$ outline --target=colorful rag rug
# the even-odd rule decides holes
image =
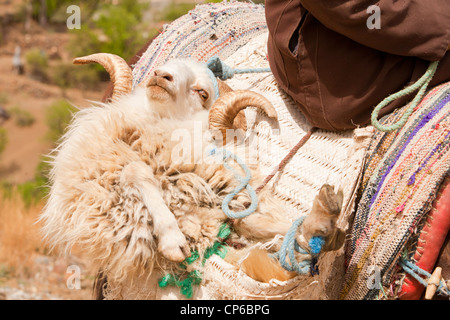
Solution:
[[[223,61],[254,38],[268,31],[264,13],[264,6],[243,2],[229,2],[227,3],[210,3],[198,6],[187,14],[165,26],[160,35],[152,42],[150,46],[133,67],[133,86],[145,83],[151,75],[151,71],[155,68],[174,58],[192,58],[203,63],[213,56],[217,56]]]
[[[360,193],[359,202],[355,216],[350,239],[346,247],[346,272],[345,283],[340,296],[344,299],[387,299],[396,298],[404,277],[402,271],[398,266],[399,257],[403,256],[409,259],[416,250],[417,240],[433,201],[440,186],[450,172],[450,83],[446,83],[430,91],[414,112],[404,127],[391,133],[376,132],[368,149]],[[400,118],[406,107],[405,107],[385,117],[382,122],[386,125],[396,122]]]

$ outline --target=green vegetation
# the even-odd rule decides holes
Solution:
[[[67,19],[66,8],[70,5],[79,5],[87,14],[91,14],[98,7],[101,2],[107,2],[105,1],[97,0],[83,1],[83,3],[75,2],[71,0],[31,0],[32,12],[32,18],[37,21],[43,22],[43,20],[50,23],[57,24],[65,24]],[[24,7],[23,11],[27,10]],[[61,16],[65,15],[65,17]]]
[[[0,104],[5,104],[9,101],[9,97],[7,93],[5,92],[0,92]]]
[[[49,181],[48,179],[50,167],[48,157],[42,156],[38,165],[36,169],[35,175],[33,180],[17,185],[17,190],[27,208],[38,203],[42,200],[48,195],[49,189],[48,183]]]
[[[48,179],[50,169],[49,158],[46,156],[42,156],[36,169],[35,174],[33,179],[24,183],[18,184],[15,188],[10,183],[4,182],[0,184],[0,188],[2,188],[2,193],[4,197],[12,196],[11,195],[14,189],[17,190],[27,208],[38,203],[46,197],[49,191]],[[72,118],[73,114],[76,110],[73,106],[64,100],[61,100],[56,102],[47,108],[46,117],[45,117],[48,128],[47,138],[55,144],[64,133]],[[7,133],[4,129],[0,127],[0,152],[2,145],[2,132]]]
[[[67,127],[71,120],[73,115],[76,111],[78,110],[65,100],[59,100],[47,108],[45,118],[45,120],[49,130],[47,134],[47,139],[55,144],[64,133]]]
[[[133,56],[146,42],[149,34],[154,35],[158,30],[149,30],[147,23],[142,23],[143,12],[149,7],[149,3],[143,3],[139,0],[118,0],[114,6],[110,0],[97,0],[75,3],[70,0],[31,0],[31,18],[52,30],[62,30],[72,33],[72,38],[67,48],[72,57],[82,56],[97,52],[106,52],[116,54],[127,60]],[[109,77],[102,67],[97,65],[74,68],[70,62],[61,63],[53,68],[48,68],[49,60],[44,51],[34,48],[25,53],[26,69],[31,77],[39,81],[53,83],[63,88],[96,89],[101,79],[108,81]],[[67,18],[67,7],[74,4],[80,6],[81,12],[81,29],[66,30],[65,26]],[[23,20],[27,19],[28,6],[24,4],[21,13]]]
[[[95,12],[90,17],[86,17],[82,24],[81,29],[75,29],[71,31],[74,35],[73,39],[69,45],[69,49],[74,56],[81,56],[96,52],[106,52],[116,54],[126,59],[131,58],[147,40],[143,38],[143,33],[147,30],[146,26],[141,24],[142,13],[149,4],[143,4],[136,0],[122,0],[116,5],[107,4],[103,3],[98,5]]]
[[[6,147],[6,146],[8,142],[8,138],[6,129],[2,127],[0,127],[0,155],[1,155]]]
[[[47,69],[48,71],[48,58],[45,52],[37,48],[31,48],[25,55],[25,59],[27,67],[31,76],[35,79],[44,82],[48,81]]]
[[[166,21],[172,21],[177,19],[187,13],[191,10],[195,8],[196,4],[194,3],[176,3],[173,1],[171,1],[170,5],[166,8],[162,14],[161,20]],[[208,2],[212,2],[210,1],[205,1]]]
[[[104,70],[93,65],[80,67],[69,63],[59,63],[49,68],[49,60],[47,55],[39,49],[34,48],[25,53],[25,59],[28,72],[32,78],[42,82],[52,83],[63,89],[72,88],[87,89],[94,90],[99,87],[100,77]],[[2,100],[2,96],[0,96],[0,101]],[[84,55],[80,53],[79,55]]]
[[[15,120],[15,122],[18,126],[22,127],[31,126],[35,121],[35,119],[33,115],[28,111],[17,106],[13,108],[11,108],[8,110],[11,115]]]
[[[23,200],[26,206],[30,206],[39,202],[46,197],[49,191],[48,179],[49,173],[51,167],[49,163],[50,159],[46,156],[42,156],[36,170],[35,175],[33,180],[24,183],[17,186],[17,189]],[[65,132],[67,127],[71,121],[73,116],[73,114],[78,110],[65,100],[59,100],[47,108],[45,118],[46,123],[48,127],[47,139],[48,139],[55,144]]]
[[[98,19],[95,23],[96,27],[100,29],[104,36],[106,36],[107,41],[101,43],[101,52],[108,52],[122,55],[124,57],[129,57],[133,56],[144,41],[142,38],[141,34],[136,27],[139,23],[137,17],[131,13],[124,7],[119,7],[111,6],[101,13]]]
[[[52,67],[51,80],[52,82],[62,89],[73,88],[78,88],[84,90],[86,89],[91,90],[97,90],[99,86],[100,76],[96,68],[92,65],[88,65],[81,67],[70,64],[64,63],[59,63],[53,69]]]

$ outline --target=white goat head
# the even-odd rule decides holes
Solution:
[[[156,112],[162,116],[172,116],[177,115],[183,117],[211,107],[213,98],[212,94],[213,88],[211,81],[204,67],[193,61],[174,59],[154,71],[146,85],[147,89],[147,97]],[[173,105],[172,109],[167,107]]]
[[[209,125],[211,130],[222,134],[222,138],[226,138],[226,130],[233,129],[239,129],[246,130],[246,123],[244,114],[242,110],[249,106],[253,106],[262,109],[269,117],[277,119],[276,111],[268,100],[260,94],[246,90],[234,91],[222,81],[218,80],[219,93],[220,97],[216,100],[214,96],[214,84],[206,65],[187,59],[174,59],[154,70],[149,80],[145,85],[147,97],[151,108],[162,117],[177,118],[185,118],[205,109],[209,110]],[[103,53],[99,53],[75,59],[73,64],[99,63],[108,71],[114,86],[112,101],[116,100],[121,96],[132,92],[132,71],[126,62],[119,56]]]

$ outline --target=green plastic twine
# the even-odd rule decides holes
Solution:
[[[413,84],[407,87],[396,93],[389,96],[379,103],[375,108],[372,113],[371,120],[373,126],[377,129],[383,132],[390,132],[400,128],[404,125],[416,107],[420,102],[427,89],[428,85],[432,79],[436,71],[439,61],[431,62],[427,70],[423,76]],[[416,91],[419,90],[415,97],[411,102],[408,108],[402,116],[399,121],[391,125],[386,126],[379,123],[378,118],[380,110],[395,100]]]
[[[182,279],[183,277],[172,274],[167,274],[159,280],[158,285],[162,288],[169,286],[175,286],[180,288],[180,293],[189,298],[191,298],[193,294],[193,286],[201,284],[202,278],[202,274],[198,269],[190,272]],[[230,226],[225,223],[220,226],[216,241],[210,247],[206,249],[202,261],[203,266],[208,258],[215,254],[223,259],[226,255],[227,251],[227,246],[223,242],[228,238],[231,233]],[[178,266],[183,269],[187,269],[187,265],[190,265],[199,259],[200,255],[197,250],[191,251],[191,256],[186,259]]]
[[[191,298],[193,294],[193,285],[198,285],[201,283],[202,279],[201,273],[197,269],[187,274],[185,279],[182,280],[178,277],[172,274],[168,274],[159,280],[159,286],[162,288],[169,286],[174,286],[179,287],[182,294],[188,298]]]

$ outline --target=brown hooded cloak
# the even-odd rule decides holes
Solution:
[[[450,80],[450,56],[447,50],[450,43],[450,0],[384,0],[376,1],[354,0],[266,0],[266,18],[269,31],[268,52],[271,69],[281,88],[291,96],[312,125],[323,129],[336,130],[345,130],[369,124],[371,112],[377,104],[387,96],[400,90],[423,75],[431,61],[441,60],[429,88]],[[415,93],[386,106],[380,113],[380,117],[404,105],[413,98]],[[369,9],[371,5],[377,5],[379,28],[375,25],[376,11]]]

